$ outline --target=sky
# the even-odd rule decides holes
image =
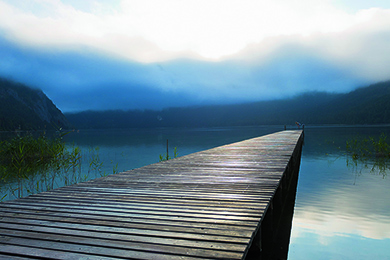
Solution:
[[[366,85],[390,79],[390,1],[382,0],[176,0],[0,0],[0,75],[42,90],[64,112],[74,112],[86,110],[123,109],[160,109],[168,107],[251,102],[292,97],[306,91],[323,91],[345,93]]]

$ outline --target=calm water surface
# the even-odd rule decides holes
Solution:
[[[167,139],[169,148],[169,156],[173,157],[174,148],[177,147],[178,156],[182,156],[230,143],[236,142],[283,130],[282,126],[269,126],[265,127],[242,127],[220,128],[202,128],[198,129],[184,128],[141,129],[107,130],[95,130],[75,132],[65,136],[66,143],[80,147],[88,159],[91,150],[98,148],[98,153],[103,166],[102,170],[111,174],[114,164],[118,163],[118,171],[124,171],[159,162],[159,155],[166,155]]]
[[[373,173],[361,166],[355,167],[346,166],[345,141],[357,135],[364,136],[377,136],[385,132],[390,139],[390,127],[306,127],[304,144],[290,244],[289,260],[322,259],[342,260],[347,259],[390,259],[390,185],[389,176]],[[169,154],[173,156],[173,148],[177,147],[178,155],[180,156],[234,142],[283,130],[282,126],[263,127],[208,128],[202,129],[166,129],[96,130],[75,132],[65,136],[65,141],[71,146],[81,147],[85,158],[91,157],[91,153],[99,155],[102,166],[99,172],[87,172],[88,158],[82,166],[83,173],[89,179],[112,173],[116,165],[119,172],[158,162],[160,154],[166,153],[166,140],[169,139]]]
[[[354,136],[377,136],[385,132],[390,139],[390,127],[333,127],[331,128],[306,128],[301,165],[289,251],[289,260],[316,259],[320,260],[371,259],[390,259],[390,181],[388,176],[374,172],[370,172],[370,168],[366,168],[361,165],[357,167],[347,166],[345,152],[345,141]]]

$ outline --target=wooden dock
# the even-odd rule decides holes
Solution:
[[[215,148],[147,166],[137,169],[75,185],[61,188],[20,199],[0,203],[0,259],[170,259],[260,259],[269,249],[277,235],[284,203],[291,189],[295,192],[303,141],[302,131],[283,131],[277,133]]]

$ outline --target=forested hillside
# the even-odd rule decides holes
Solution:
[[[17,129],[28,130],[69,128],[73,126],[80,129],[166,127],[201,127],[224,126],[275,125],[291,125],[298,121],[307,125],[320,124],[390,124],[390,81],[376,84],[355,90],[346,94],[334,94],[322,92],[307,93],[288,99],[241,104],[194,107],[169,108],[158,111],[153,110],[107,111],[87,111],[76,113],[69,113],[64,116],[61,112],[41,90],[33,89],[21,84],[4,79],[0,79],[0,130],[13,130]]]
[[[390,81],[386,82],[375,84],[365,88],[361,88],[354,91],[328,104],[327,119],[330,120],[333,116],[335,121],[342,122],[349,124],[390,124]]]
[[[37,89],[32,89],[24,85],[5,79],[0,79],[0,130],[5,131],[3,130],[11,131],[16,129],[27,130],[49,129],[70,128],[70,124],[64,115],[42,91]]]
[[[386,124],[390,123],[390,82],[385,82],[358,89],[346,94],[334,94],[319,92],[307,93],[290,99],[243,104],[212,106],[177,108],[171,108],[158,111],[147,110],[117,111],[88,111],[66,115],[72,124],[79,128],[117,128],[140,127],[195,127],[228,126],[271,125],[275,124],[284,125],[290,125],[298,121],[307,124]]]

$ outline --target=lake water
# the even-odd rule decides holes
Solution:
[[[390,139],[390,127],[333,127],[331,128],[305,128],[305,143],[303,149],[301,164],[289,251],[289,260],[315,259],[319,260],[374,259],[390,259],[390,174],[386,176],[377,172],[370,172],[370,164],[367,169],[361,165],[357,167],[347,166],[345,152],[346,140],[354,136],[377,136],[384,132]]]
[[[378,136],[383,133],[390,137],[390,127],[380,127],[306,127],[301,166],[290,243],[289,260],[322,259],[342,260],[347,259],[390,259],[390,186],[389,175],[370,172],[370,168],[347,166],[345,146],[347,140],[357,135],[366,136]],[[169,146],[169,154],[173,157],[173,148],[177,147],[178,157],[195,152],[283,130],[283,126],[265,126],[263,127],[244,127],[189,129],[185,128],[175,129],[159,129],[97,130],[74,132],[65,136],[65,141],[71,146],[80,146],[85,158],[98,155],[102,164],[97,171],[89,171],[88,158],[83,162],[82,171],[87,180],[117,171],[123,171],[158,162],[160,154],[165,154],[167,139]],[[56,185],[62,185],[59,180]]]

